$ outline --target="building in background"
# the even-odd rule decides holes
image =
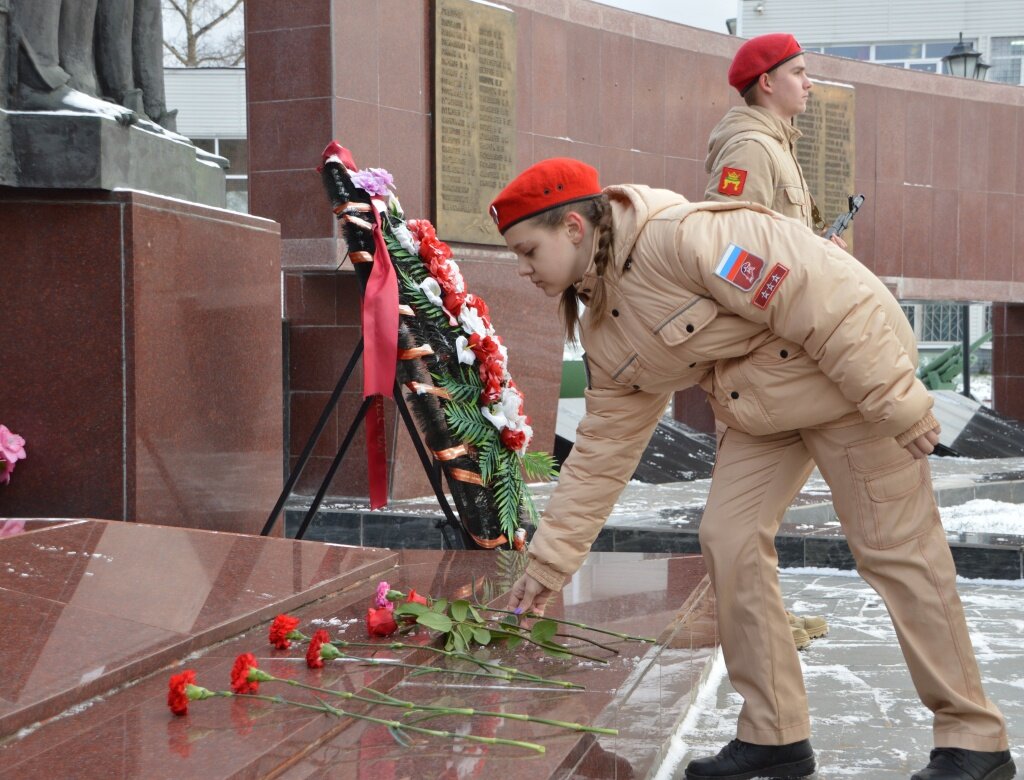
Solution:
[[[199,147],[228,159],[230,166],[227,172],[227,208],[248,214],[248,145],[246,135],[246,88],[244,67],[205,67],[201,68],[165,68],[165,85],[168,108],[177,111],[177,131],[189,138]]]
[[[765,33],[784,31],[793,33],[806,49],[830,55],[880,63],[889,66],[941,73],[941,58],[948,54],[962,32],[965,42],[972,43],[991,67],[987,80],[1016,85],[1024,85],[1024,4],[1018,0],[944,0],[861,0],[854,2],[835,0],[739,0],[737,35],[747,38]]]
[[[932,73],[943,73],[942,58],[951,52],[962,34],[965,43],[971,43],[990,67],[986,80],[1024,86],[1024,2],[1017,0],[901,0],[897,4],[886,0],[862,0],[853,3],[836,0],[739,0],[737,34],[746,38],[770,32],[792,32],[807,51]],[[958,303],[905,303],[904,307],[927,356],[961,340],[961,322]],[[972,340],[991,330],[991,305],[971,305],[969,328]],[[988,349],[981,354],[981,368],[989,368]]]

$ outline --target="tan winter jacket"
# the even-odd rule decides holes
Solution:
[[[711,133],[705,167],[710,176],[704,197],[708,200],[733,202],[748,201],[760,204],[801,221],[815,230],[812,199],[795,153],[795,141],[803,135],[792,123],[784,121],[764,108],[755,105],[731,108]]]
[[[690,203],[677,193],[638,185],[607,187],[613,205],[614,257],[604,277],[598,277],[592,264],[576,288],[584,299],[603,283],[607,299],[606,317],[594,324],[585,312],[580,328],[590,376],[585,415],[578,428],[575,446],[562,468],[559,483],[529,548],[528,573],[555,591],[578,569],[635,467],[674,391],[698,384],[707,391],[717,417],[730,426],[755,435],[829,425],[858,414],[903,445],[935,426],[930,395],[915,375],[917,356],[913,332],[900,306],[876,276],[845,252],[797,222],[750,203]],[[723,261],[741,249],[749,253],[730,282]]]

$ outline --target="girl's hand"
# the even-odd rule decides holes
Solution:
[[[510,598],[507,608],[519,615],[531,612],[542,616],[549,600],[555,593],[529,574],[524,573],[514,584],[511,589]]]
[[[939,441],[939,434],[940,430],[937,426],[936,428],[923,434],[914,440],[908,443],[905,447],[915,459],[921,459],[926,458],[932,453]]]

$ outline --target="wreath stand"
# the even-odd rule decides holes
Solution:
[[[396,379],[392,396],[443,513],[436,526],[442,533],[442,549],[476,549],[476,545],[455,514],[443,491],[440,463],[430,458],[418,432],[400,387]],[[260,534],[266,537],[272,531],[284,505],[305,466],[363,352],[364,342],[361,336],[339,380],[302,452]],[[295,536],[296,539],[303,539],[309,525],[319,509],[327,490],[374,398],[369,397],[364,399],[348,429],[338,450]],[[370,272],[369,263],[353,263],[362,290],[365,291],[366,282]]]

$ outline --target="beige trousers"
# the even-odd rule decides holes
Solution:
[[[762,744],[785,744],[809,738],[810,728],[805,687],[779,587],[774,539],[786,509],[804,483],[813,460],[832,489],[833,502],[859,573],[878,593],[887,606],[918,695],[933,714],[934,745],[989,751],[1008,749],[1003,716],[984,693],[955,580],[955,568],[935,504],[928,460],[916,460],[891,437],[878,437],[872,425],[858,419],[849,424],[756,437],[719,424],[719,448],[707,506],[700,526],[700,541],[716,596],[720,639],[731,683],[744,700],[736,735],[744,741]]]

